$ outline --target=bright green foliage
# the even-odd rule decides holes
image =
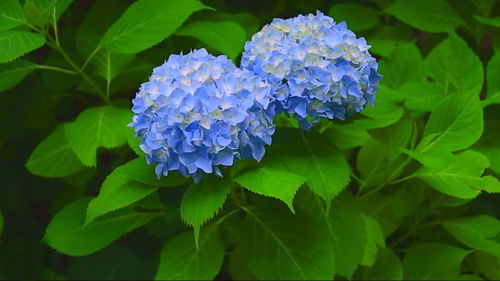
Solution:
[[[180,2],[173,0],[141,0],[132,4],[125,12],[107,31],[104,35],[99,45],[115,53],[135,53],[148,48],[162,41],[178,28],[193,12],[208,8],[196,0],[185,0]]]
[[[361,264],[367,266],[373,266],[377,258],[377,255],[379,251],[379,246],[383,250],[385,247],[385,238],[383,234],[382,230],[379,224],[376,220],[371,217],[364,215],[363,217],[367,235],[366,240],[366,245],[364,255],[362,261],[361,259]]]
[[[498,239],[500,232],[500,223],[496,218],[486,215],[480,215],[478,216],[461,218],[456,220],[445,222],[442,226],[455,237],[459,241],[468,247],[492,254],[500,258],[500,242]]]
[[[176,236],[167,241],[161,252],[159,265],[155,280],[210,280],[214,278],[219,271],[222,265],[224,257],[224,248],[219,239],[217,225],[211,225],[205,229],[201,234],[199,243],[199,247],[195,247],[192,232],[183,233]]]
[[[460,271],[460,265],[465,257],[469,252],[465,250],[448,245],[431,242],[417,245],[409,248],[403,261],[404,279],[413,280],[434,280],[438,279],[451,280],[457,279]]]
[[[119,74],[122,69],[126,66],[134,59],[135,55],[133,54],[114,54],[109,51],[105,50],[100,50],[95,56],[93,60],[97,69],[97,73],[102,77],[107,80],[111,81]]]
[[[500,79],[497,78],[500,77],[500,52],[498,52],[489,60],[486,71],[487,77],[487,98],[484,102],[484,105],[487,105],[495,103],[497,104],[500,103]]]
[[[31,72],[35,69],[35,64],[25,60],[21,59],[16,60],[9,63],[0,64],[0,93],[10,89],[15,86],[20,82]]]
[[[61,125],[50,135],[39,144],[32,153],[26,164],[26,168],[35,175],[46,177],[64,177],[82,169],[84,167],[71,148],[66,138],[64,131],[64,125]]]
[[[198,246],[200,228],[203,224],[214,216],[222,207],[229,192],[230,184],[228,178],[220,179],[213,175],[206,175],[201,179],[199,183],[194,183],[189,186],[182,198],[180,209],[180,213],[182,220],[192,226],[193,225],[196,244]]]
[[[7,30],[16,27],[25,23],[26,21],[20,4],[18,0],[4,0],[0,2],[0,30]]]
[[[99,147],[111,148],[120,146],[126,143],[125,126],[131,121],[131,114],[129,110],[125,109],[108,106],[87,109],[81,113],[76,120],[66,125],[65,130],[66,136],[71,147],[83,164],[87,166],[96,166],[96,152]]]
[[[4,63],[9,62],[17,58],[42,46],[45,42],[45,37],[39,34],[35,33],[20,31],[0,31],[0,48],[2,51],[0,54],[0,63]]]
[[[185,25],[176,32],[175,35],[186,36],[190,36],[196,38],[208,46],[218,51],[222,54],[225,54],[230,59],[234,61],[243,49],[246,38],[246,31],[237,23],[230,21],[219,22],[203,21],[197,21]]]
[[[403,276],[403,269],[401,263],[399,259],[390,249],[386,248],[379,249],[377,258],[375,262],[364,274],[364,279],[369,280],[402,280]]]
[[[483,131],[483,111],[479,100],[477,96],[468,91],[461,91],[449,96],[440,103],[434,110],[428,120],[424,133],[424,137],[436,134],[434,138],[425,146],[421,147],[420,152],[443,151],[454,151],[467,148],[474,144],[480,137]]]
[[[429,55],[425,58],[425,65],[427,74],[443,87],[446,94],[461,90],[471,90],[473,94],[478,94],[482,88],[484,72],[480,60],[468,46],[466,42],[454,33],[452,31],[449,36],[433,49]]]
[[[500,192],[500,182],[493,176],[481,176],[489,164],[488,158],[480,153],[468,150],[456,155],[452,157],[451,161],[442,166],[440,169],[421,168],[416,175],[425,181],[434,188],[443,193],[452,196],[465,199],[475,198],[482,190],[490,192]]]
[[[445,97],[445,93],[437,84],[423,81],[421,82],[412,82],[404,83],[399,89],[400,94],[405,97],[405,102],[404,104],[407,109],[412,110],[418,112],[432,112],[436,107]]]
[[[485,127],[484,132],[481,138],[475,145],[473,149],[478,151],[482,153],[489,158],[490,164],[490,169],[500,174],[500,135],[498,129],[500,126],[500,120],[496,119],[489,118],[485,120]]]
[[[413,42],[408,43],[400,43],[389,60],[383,60],[379,62],[380,71],[384,76],[380,83],[387,86],[392,89],[398,89],[403,83],[422,80],[423,76],[423,60],[419,50]]]
[[[317,223],[311,218],[300,212],[294,215],[287,209],[268,201],[264,208],[246,209],[247,217],[245,222],[241,246],[243,248],[244,262],[250,270],[258,279],[271,280],[318,280],[331,279],[335,272],[335,255],[334,248],[328,235],[328,231],[324,225]]]
[[[330,9],[328,14],[337,22],[339,23],[345,20],[348,28],[355,31],[360,30],[368,30],[374,28],[379,22],[379,12],[372,8],[364,5],[353,3],[339,3],[333,5]]]
[[[427,32],[447,32],[448,30],[452,30],[456,28],[462,23],[462,19],[457,14],[451,5],[446,0],[396,0],[385,12],[395,16],[400,20],[414,27]]]
[[[154,214],[146,213],[140,213],[126,209],[121,212],[116,212],[108,216],[102,218],[84,227],[85,214],[90,198],[83,198],[72,203],[63,208],[51,221],[46,230],[44,239],[47,244],[59,252],[69,255],[76,256],[87,255],[100,250],[108,245],[117,239],[122,235],[139,227],[150,221],[154,216]]]
[[[246,172],[235,177],[235,181],[247,189],[258,194],[276,198],[281,200],[289,207],[292,212],[294,212],[293,203],[293,199],[297,191],[305,182],[307,178],[283,170],[270,167],[261,167]]]

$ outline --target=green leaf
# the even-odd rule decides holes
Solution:
[[[500,192],[500,182],[495,178],[491,176],[485,176],[481,177],[484,171],[489,165],[488,159],[480,153],[468,150],[454,156],[450,162],[438,169],[432,169],[425,167],[416,172],[416,176],[420,178],[437,190],[448,195],[464,199],[468,199],[476,197],[482,190],[489,192]]]
[[[343,126],[345,125],[338,125],[333,123],[329,123],[328,128],[323,134],[337,147],[341,150],[345,150],[363,145],[369,138],[369,136],[365,129]]]
[[[246,32],[241,25],[231,21],[218,22],[204,21],[196,21],[183,26],[174,34],[182,36],[190,36],[195,38],[207,45],[223,54],[227,55],[233,62],[243,49],[244,44],[246,40]]]
[[[443,227],[455,237],[459,241],[468,247],[494,255],[500,258],[500,240],[498,240],[500,229],[500,223],[496,218],[486,215],[481,215],[477,216],[460,218],[452,221],[443,222]]]
[[[35,33],[20,31],[0,31],[0,50],[3,50],[0,54],[0,63],[4,63],[9,62],[17,58],[42,46],[45,42],[45,36]]]
[[[83,228],[87,206],[91,198],[83,198],[68,205],[56,214],[49,224],[45,233],[44,240],[49,246],[62,253],[73,256],[81,256],[90,254],[100,250],[114,241],[124,234],[133,230],[145,224],[154,218],[155,214],[147,213],[140,213],[125,209],[101,218]]]
[[[480,251],[476,251],[472,255],[475,268],[477,272],[482,274],[489,280],[500,280],[500,258]]]
[[[38,16],[40,20],[44,19],[48,22],[53,23],[54,16],[56,22],[60,17],[63,13],[74,0],[34,0],[35,4],[39,10],[39,14]],[[47,22],[39,22],[44,24]],[[55,14],[53,14],[54,12],[55,10]]]
[[[140,143],[141,139],[142,138],[134,136],[136,135],[134,128],[130,127],[127,126],[126,131],[127,142],[130,148],[139,156],[145,156],[145,154],[140,147]]]
[[[500,17],[490,18],[485,17],[478,15],[473,15],[476,20],[481,23],[495,27],[500,27]]]
[[[415,39],[412,34],[412,30],[409,26],[403,25],[382,25],[374,29],[373,32],[369,34],[367,39],[368,43],[372,46],[369,51],[371,53],[379,55],[387,58],[391,56],[391,55],[399,44],[406,42],[410,42]]]
[[[64,125],[57,127],[55,131],[41,142],[34,150],[26,163],[26,167],[32,174],[47,177],[63,177],[74,173],[84,168],[83,166],[69,145],[64,132]]]
[[[461,91],[447,97],[436,107],[430,116],[424,131],[424,137],[431,135],[436,134],[436,137],[424,147],[420,148],[420,152],[443,151],[454,151],[467,148],[474,144],[480,137],[483,131],[483,111],[478,96],[470,92],[465,91]]]
[[[403,276],[403,269],[401,263],[399,259],[390,249],[386,248],[379,249],[377,258],[373,266],[366,270],[364,274],[364,280],[402,280]]]
[[[132,62],[135,57],[135,54],[117,54],[111,53],[106,50],[100,50],[94,57],[92,60],[93,64],[95,65],[97,70],[97,74],[106,79],[110,81],[114,79],[126,66]]]
[[[35,64],[26,60],[20,59],[4,64],[0,64],[0,92],[3,92],[12,88],[22,81],[25,77],[35,69]]]
[[[306,182],[306,178],[280,169],[262,166],[256,169],[251,170],[241,174],[234,178],[235,181],[247,189],[258,194],[270,197],[276,198],[282,201],[289,207],[292,212],[295,212],[293,206],[293,199],[298,189]]]
[[[213,217],[222,207],[228,195],[231,182],[228,178],[219,178],[214,175],[204,175],[200,182],[191,184],[185,192],[180,205],[180,215],[183,220],[194,228],[194,232],[196,245],[198,245],[199,232],[201,225]]]
[[[383,78],[380,83],[394,89],[398,89],[403,84],[407,82],[423,80],[423,60],[419,50],[413,41],[408,43],[400,43],[397,47],[389,60],[381,60],[379,63],[379,71],[383,76]]]
[[[377,254],[379,251],[378,247],[385,248],[385,238],[381,228],[379,224],[376,220],[369,216],[363,214],[364,225],[365,223],[367,236],[366,239],[366,245],[363,257],[360,264],[367,266],[373,266],[377,258]]]
[[[213,280],[221,268],[224,258],[224,248],[218,236],[217,226],[212,225],[207,230],[202,232],[199,244],[199,248],[196,248],[192,238],[194,234],[191,232],[183,233],[176,236],[167,241],[161,252],[158,270],[154,280]]]
[[[132,4],[125,12],[107,31],[104,35],[99,45],[115,53],[136,53],[148,48],[162,41],[172,33],[193,13],[208,8],[196,0],[186,0],[181,2],[173,0],[139,0]]]
[[[405,107],[413,111],[426,112],[432,112],[436,107],[445,97],[445,93],[437,84],[424,81],[420,82],[409,82],[402,85],[399,89],[400,94],[405,97]]]
[[[416,245],[409,248],[403,262],[404,279],[407,280],[456,280],[458,277],[461,263],[465,257],[470,252],[465,250],[444,244],[432,242],[422,244]]]
[[[333,278],[335,271],[335,253],[325,225],[318,223],[298,210],[296,215],[292,215],[284,206],[275,204],[271,201],[265,203],[265,208],[245,209],[247,215],[240,244],[243,252],[244,262],[257,279],[266,280],[328,280]]]
[[[80,113],[76,120],[66,125],[65,130],[66,136],[71,147],[83,164],[87,166],[96,166],[96,152],[99,147],[111,148],[120,146],[126,143],[127,139],[125,133],[125,128],[130,121],[132,113],[127,109],[117,108],[110,106],[90,108]]]
[[[353,3],[340,3],[332,6],[329,11],[328,15],[332,17],[336,22],[346,21],[348,28],[355,31],[362,30],[368,30],[374,28],[379,22],[379,12],[372,8],[365,5]]]
[[[489,61],[487,67],[487,99],[483,101],[483,106],[491,104],[500,104],[500,79],[497,78],[500,77],[500,52],[496,52],[493,56]]]
[[[26,20],[24,16],[23,11],[19,2],[19,0],[4,0],[0,2],[0,30],[7,30],[18,26],[26,23]]]
[[[288,155],[284,155],[284,160],[287,167],[291,172],[307,178],[307,183],[310,189],[320,196],[329,204],[334,197],[347,186],[349,182],[351,171],[350,167],[344,155],[331,144],[319,138],[311,138],[307,140],[304,137],[303,144],[288,152]]]
[[[483,84],[484,73],[481,61],[469,47],[466,42],[454,33],[450,33],[448,38],[444,40],[437,46],[436,46],[426,58],[424,64],[427,73],[434,81],[442,86],[446,94],[461,90],[472,90],[473,94],[479,94],[482,88]]]
[[[457,14],[452,6],[447,2],[443,0],[396,0],[392,5],[385,10],[385,12],[390,14],[413,27],[428,32],[445,32],[456,29],[462,22],[461,18]]]
[[[485,123],[484,132],[479,141],[474,145],[473,149],[478,151],[482,153],[489,158],[490,164],[490,169],[500,174],[500,135],[498,129],[500,126],[500,120],[493,118],[486,118]]]

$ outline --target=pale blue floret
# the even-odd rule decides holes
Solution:
[[[266,79],[273,87],[272,93],[275,99],[277,113],[284,111],[295,116],[303,128],[308,129],[322,117],[333,118],[344,120],[346,116],[360,111],[369,103],[373,106],[378,83],[381,77],[377,72],[378,64],[368,51],[369,47],[364,38],[357,39],[354,33],[347,29],[345,22],[336,24],[333,19],[318,11],[316,15],[310,14],[306,16],[301,15],[290,19],[276,19],[253,36],[251,41],[246,42],[241,61],[241,67],[249,70]]]
[[[220,167],[233,165],[236,160],[252,158],[261,161],[265,151],[264,145],[271,145],[271,137],[274,132],[273,118],[275,112],[270,93],[271,87],[266,81],[247,70],[240,70],[225,56],[215,57],[207,53],[204,48],[185,55],[171,55],[164,64],[154,69],[149,81],[142,84],[133,102],[134,121],[129,125],[134,127],[137,136],[141,137],[140,148],[146,153],[146,159],[150,165],[156,163],[156,176],[167,175],[169,171],[176,170],[186,176],[192,176],[197,182],[203,173],[215,173],[222,177]]]

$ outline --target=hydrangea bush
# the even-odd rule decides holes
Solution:
[[[0,198],[0,279],[25,280],[53,279],[264,280],[500,280],[500,215],[499,211],[500,139],[500,65],[498,20],[500,1],[439,0],[281,1],[135,0],[78,1],[64,0],[0,0],[0,92],[1,116],[0,145],[2,186]]]

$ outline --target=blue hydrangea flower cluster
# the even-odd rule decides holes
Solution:
[[[381,77],[377,72],[378,64],[368,51],[369,47],[364,38],[357,39],[354,33],[347,29],[345,22],[336,24],[332,18],[325,15],[318,11],[316,15],[310,14],[306,16],[300,15],[294,18],[286,19],[276,19],[253,36],[252,40],[246,43],[241,61],[241,67],[250,70],[268,81],[273,87],[273,95],[276,100],[276,107],[277,113],[284,111],[295,116],[303,128],[308,129],[322,117],[333,118],[344,120],[346,114],[350,115],[363,109],[368,102],[373,106],[378,83]],[[309,114],[310,120],[306,119]]]
[[[165,175],[170,171],[177,170],[185,176],[192,176],[195,181],[199,180],[203,172],[221,174],[220,167],[233,165],[235,160],[252,158],[261,161],[265,151],[264,146],[271,144],[271,138],[274,131],[273,119],[275,112],[270,96],[271,86],[253,73],[238,68],[225,56],[215,57],[207,53],[204,48],[185,55],[171,55],[164,64],[154,69],[149,81],[142,84],[133,102],[134,121],[129,125],[134,126],[137,136],[141,138],[140,147],[145,153],[148,164],[157,163],[155,170],[158,177]]]

